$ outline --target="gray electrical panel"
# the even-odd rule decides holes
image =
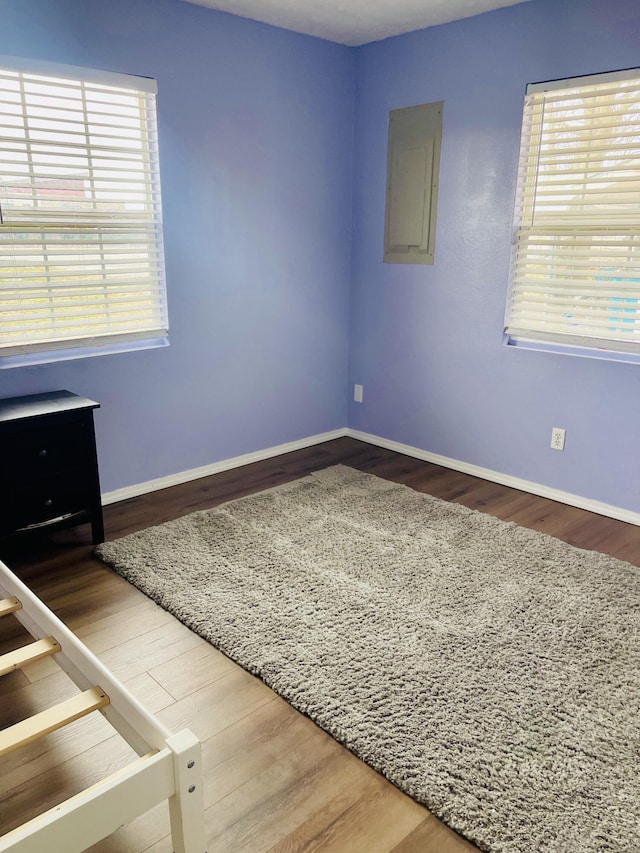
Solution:
[[[442,130],[443,101],[391,110],[389,120],[384,261],[391,263],[434,264],[437,201]]]

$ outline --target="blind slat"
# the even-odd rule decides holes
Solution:
[[[628,299],[616,301],[610,299],[602,300],[595,299],[588,302],[581,302],[581,297],[575,294],[573,298],[550,298],[548,294],[533,295],[525,294],[520,301],[527,306],[527,314],[537,312],[547,315],[556,314],[567,320],[576,315],[584,315],[594,319],[626,317],[630,322],[635,322],[634,317],[640,310],[640,305],[636,300],[632,301]],[[514,315],[518,314],[518,309],[514,307]]]
[[[16,280],[19,288],[23,282],[27,284],[33,281],[45,282],[53,289],[57,288],[58,282],[62,283],[76,279],[92,284],[92,279],[100,278],[107,287],[110,282],[118,283],[127,281],[131,283],[149,281],[150,277],[159,273],[159,264],[154,266],[147,265],[142,269],[134,267],[126,267],[118,268],[114,266],[108,273],[104,273],[98,268],[84,270],[80,269],[69,271],[66,276],[63,272],[48,271],[45,278],[45,271],[14,275],[3,275],[3,291],[5,282],[9,284]]]
[[[91,152],[99,153],[101,157],[103,154],[140,155],[140,149],[123,144],[117,147],[98,143],[92,143],[90,147]],[[37,139],[31,140],[31,144],[34,148],[41,144],[54,145],[57,147],[70,149],[71,151],[78,150],[85,152],[87,151],[87,144],[78,142],[69,142],[61,140],[55,141],[47,135],[46,139],[38,140]],[[5,135],[8,129],[6,126],[0,125],[0,150],[6,145],[16,145],[19,140],[14,136]],[[11,151],[10,146],[7,150]]]
[[[599,252],[596,248],[581,248],[577,246],[563,246],[553,245],[553,256],[562,263],[571,263],[573,259],[581,263],[583,258],[587,258],[586,264],[592,264],[595,257],[616,262],[627,263],[632,252],[640,248],[640,244],[629,243],[617,247],[603,246]],[[527,245],[527,257],[538,263],[542,259],[546,260],[550,258],[549,247],[530,242]]]
[[[9,357],[25,355],[36,352],[55,352],[59,350],[74,348],[93,348],[97,349],[110,346],[114,344],[141,341],[166,341],[166,333],[161,329],[149,329],[141,332],[118,333],[110,332],[104,334],[98,331],[89,336],[73,335],[62,341],[53,341],[42,344],[36,341],[30,341],[26,343],[18,343],[14,342],[0,347],[0,355]]]
[[[151,298],[156,300],[162,291],[159,284],[150,284],[143,291],[138,284],[128,284],[124,282],[119,282],[107,288],[96,283],[85,286],[73,285],[66,285],[62,288],[57,284],[56,289],[61,291],[56,295],[61,305],[70,300],[78,301],[82,298],[87,305],[104,300],[105,295],[116,297],[133,295],[141,299]],[[29,301],[40,302],[50,297],[46,289],[42,285],[38,288],[33,286],[28,289],[17,289],[7,288],[2,294],[4,305],[3,310],[9,311],[14,310],[13,304],[27,305]]]
[[[145,317],[158,317],[162,314],[150,303],[144,303],[139,300],[126,302],[120,300],[106,302],[102,305],[87,307],[79,305],[72,308],[68,307],[63,311],[59,311],[57,326],[67,328],[71,326],[78,327],[85,326],[89,328],[95,325],[97,317],[102,322],[129,322],[132,311],[136,314],[138,323],[144,321]],[[39,329],[42,315],[47,322],[47,312],[44,308],[42,312],[33,311],[20,325],[21,330],[26,330],[30,328]]]
[[[47,181],[55,185],[52,189],[65,190],[63,186],[55,187],[56,183],[60,184],[67,182],[72,185],[66,191],[84,189],[87,182],[98,185],[104,183],[108,186],[116,185],[120,188],[122,184],[134,183],[138,185],[154,186],[148,173],[133,169],[123,170],[119,168],[107,169],[101,166],[83,169],[76,173],[70,173],[68,167],[57,167],[64,171],[59,173],[50,171],[38,171],[43,168],[43,164],[39,164],[31,169],[28,174],[22,171],[3,170],[0,182],[0,188],[5,198],[10,198],[12,193],[18,199],[21,194],[15,190],[25,189],[36,191],[51,188],[44,184],[39,184],[38,181]],[[133,173],[137,177],[121,177]],[[47,193],[47,200],[51,196]],[[78,186],[82,181],[82,187]],[[125,192],[124,186],[121,192]]]
[[[514,326],[511,334],[513,338],[523,342],[544,343],[551,343],[583,348],[591,350],[598,349],[605,351],[636,353],[638,345],[636,341],[629,341],[623,336],[614,337],[610,336],[600,338],[581,334],[576,330],[574,334],[558,332],[547,333],[543,330],[537,330],[535,339],[527,329]],[[610,344],[615,341],[615,347]]]

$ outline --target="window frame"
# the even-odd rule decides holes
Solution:
[[[531,84],[527,85],[521,127],[517,182],[513,221],[513,235],[503,333],[503,344],[513,347],[538,350],[563,354],[603,358],[611,360],[640,363],[640,291],[640,225],[640,201],[629,203],[629,208],[634,207],[627,222],[615,222],[615,217],[620,217],[620,206],[613,205],[608,220],[604,211],[602,221],[581,227],[578,220],[570,224],[560,224],[561,215],[557,217],[557,224],[551,224],[554,216],[549,216],[548,210],[554,211],[553,201],[540,202],[540,208],[547,206],[547,223],[543,212],[540,218],[545,225],[535,225],[538,196],[538,183],[542,184],[546,176],[541,174],[540,158],[541,140],[544,134],[550,134],[549,128],[554,120],[551,116],[546,119],[544,111],[547,95],[552,99],[575,90],[584,90],[575,97],[586,116],[590,99],[597,90],[585,91],[590,86],[614,86],[619,81],[630,84],[626,91],[634,94],[634,100],[640,104],[640,67],[621,70]],[[559,244],[547,250],[547,268],[551,267],[553,272],[548,274],[546,300],[541,311],[556,307],[553,301],[562,285],[557,282],[564,277],[558,275],[563,248],[559,239],[561,232],[572,232],[571,237],[593,238],[585,262],[593,272],[591,288],[582,293],[582,298],[590,296],[618,303],[633,300],[625,298],[625,290],[621,284],[614,297],[612,283],[622,281],[626,284],[633,283],[636,287],[626,293],[635,300],[630,310],[610,305],[606,312],[607,320],[600,325],[620,326],[622,322],[631,322],[638,337],[634,340],[621,340],[611,335],[584,334],[561,332],[545,332],[535,328],[519,328],[512,320],[517,299],[516,286],[522,291],[526,286],[530,291],[529,296],[541,296],[535,290],[545,291],[545,285],[538,283],[529,288],[521,273],[518,281],[518,264],[521,268],[531,262],[532,255],[527,255],[527,249],[520,250],[520,241],[526,242],[527,236],[534,235],[536,230],[543,231],[550,246],[554,238]],[[595,250],[594,246],[599,238],[612,238],[610,253],[615,255],[614,249],[631,247],[634,261],[630,269],[639,268],[638,277],[603,276],[604,267],[597,268],[599,252],[601,262],[607,254],[605,249]],[[613,170],[604,166],[606,156],[611,157],[611,145],[601,157],[600,168],[597,172],[590,167],[590,180],[601,178],[604,188],[614,187],[614,191],[620,189],[613,179],[608,185],[603,177]],[[537,99],[543,105],[538,120],[538,155],[532,157],[533,142],[532,123],[534,114],[531,99]],[[560,179],[566,183],[545,184],[541,189],[552,189],[563,199],[569,199],[569,188],[574,179],[567,179],[566,175]],[[640,154],[627,158],[628,151],[624,158],[630,162],[638,161],[635,166],[629,166],[629,170],[634,170],[636,182],[640,184]],[[599,141],[594,126],[598,118],[590,115],[588,143]],[[578,266],[573,258],[567,265],[568,274],[563,285],[569,289],[574,285],[571,266]],[[640,138],[640,120],[632,125]],[[632,320],[620,319],[621,313],[634,315]],[[597,311],[590,308],[585,314],[597,318]],[[577,203],[571,208],[571,198],[565,208],[572,211],[578,208]],[[585,189],[585,195],[592,194],[590,204],[594,203],[595,194]],[[624,125],[620,119],[615,127],[618,132]],[[640,148],[640,140],[637,144],[629,143],[629,147],[635,149]],[[625,93],[624,87],[619,86],[614,94]],[[593,284],[597,281],[603,281],[602,287]],[[624,231],[630,235],[625,243]],[[622,239],[616,246],[615,237]],[[545,274],[536,273],[541,280]],[[600,316],[604,306],[599,304]],[[530,167],[533,159],[536,168]],[[570,219],[570,215],[565,213],[565,219]],[[564,326],[571,325],[564,320]],[[610,327],[609,332],[617,331]]]
[[[166,346],[169,328],[162,219],[155,80],[128,74],[0,55],[0,75],[18,75],[16,85],[22,96],[22,136],[18,136],[20,112],[8,93],[4,117],[0,115],[0,155],[5,165],[0,167],[0,191],[5,170],[3,215],[0,229],[0,262],[0,311],[11,312],[22,326],[0,336],[0,369]],[[78,190],[79,201],[68,204],[58,198],[66,192],[62,182],[72,179],[83,186]],[[29,281],[26,264],[41,257],[41,275],[35,273],[35,284]],[[40,94],[28,105],[24,92],[38,83],[37,78],[43,78]],[[77,135],[80,95],[86,112],[84,134]],[[49,340],[35,339],[36,314],[48,331]],[[56,198],[48,211],[40,198],[44,190]],[[41,303],[40,290],[52,293],[49,311]],[[64,258],[47,265],[50,245]],[[32,143],[33,125],[40,121],[40,142]],[[95,119],[88,116],[91,96],[94,111],[103,110]],[[54,327],[66,319],[67,331],[61,334]],[[24,250],[19,241],[30,234],[32,238]],[[95,310],[101,299],[105,306],[102,317]],[[105,235],[113,237],[118,247],[109,247]],[[125,153],[127,134],[134,154]],[[17,196],[19,192],[25,194],[24,212]],[[39,161],[32,152],[39,143],[41,152]],[[66,102],[62,95],[64,85],[71,94]],[[73,153],[79,165],[70,169]],[[60,306],[78,320],[66,317]],[[102,153],[102,168],[95,165]],[[92,326],[92,313],[99,319]],[[15,341],[18,330],[24,337]]]

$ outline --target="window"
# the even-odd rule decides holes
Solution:
[[[604,351],[640,354],[640,70],[626,71],[529,86],[525,99],[506,327],[509,343],[533,342]]]
[[[154,80],[69,67],[30,63],[21,66],[14,60],[0,59],[0,366],[47,361],[166,343],[168,327],[166,301]]]

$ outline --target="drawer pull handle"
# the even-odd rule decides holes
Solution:
[[[42,458],[46,457],[47,455],[47,451],[46,449],[42,449],[38,452],[38,456]]]
[[[52,499],[48,499],[44,501],[44,506],[48,508],[49,508],[53,505],[53,501]]]

